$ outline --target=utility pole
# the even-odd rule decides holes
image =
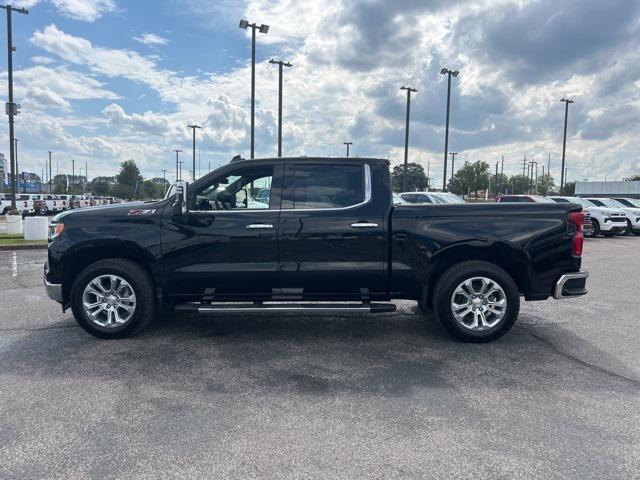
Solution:
[[[51,158],[52,154],[52,151],[48,151],[49,159],[49,194],[52,194],[52,162]]]
[[[72,172],[71,193],[73,194],[75,191],[75,162],[73,158],[72,161]]]
[[[182,178],[181,174],[182,170],[182,165],[184,162],[182,161],[177,162],[179,163],[179,177],[181,181]]]
[[[343,142],[344,145],[346,145],[346,157],[349,158],[350,146],[351,145],[354,143],[349,141],[347,142]]]
[[[523,167],[522,176],[525,177],[525,171],[527,163],[526,158],[526,154],[523,159]]]
[[[428,161],[427,176],[427,191],[430,191],[430,161]]]
[[[163,197],[165,196],[166,192],[166,175],[167,169],[164,169],[162,170],[163,174]]]
[[[446,114],[445,139],[444,159],[443,180],[443,192],[446,191],[447,162],[448,158],[448,144],[449,128],[450,106],[451,78],[452,76],[457,77],[460,71],[454,71],[447,68],[443,68],[440,73],[443,75],[448,75],[447,99]]]
[[[567,132],[568,114],[568,108],[570,103],[574,103],[574,101],[567,98],[562,98],[560,101],[565,103],[564,131],[563,140],[562,158],[561,169],[560,192],[562,195],[565,181],[565,163],[566,141]]]
[[[17,188],[16,192],[20,194],[20,179],[22,176],[20,173],[19,167],[18,156],[18,145],[19,139],[15,138],[14,139],[14,146],[15,164],[17,179]]]
[[[275,64],[279,66],[279,86],[278,109],[278,157],[282,157],[282,115],[283,93],[283,67],[290,67],[293,65],[289,62],[277,61],[272,59],[268,62],[271,64]]]
[[[497,161],[495,165],[495,189],[497,194],[501,193],[500,192],[498,185],[498,172],[499,162]]]
[[[459,153],[457,152],[450,152],[451,160],[451,177],[452,179],[454,175],[455,161],[455,156]]]
[[[252,160],[254,156],[255,108],[255,68],[256,46],[256,28],[260,33],[267,34],[269,30],[269,25],[258,25],[255,23],[250,23],[246,20],[242,19],[239,24],[239,28],[243,29],[252,28],[252,48],[251,81],[251,134],[250,157]]]
[[[409,132],[410,118],[410,112],[411,92],[417,92],[417,90],[411,87],[403,86],[399,89],[406,90],[407,95],[406,106],[406,115],[405,138],[404,161],[403,168],[402,191],[406,191],[406,179],[407,175],[408,155]]]
[[[176,181],[180,180],[179,171],[179,153],[181,153],[183,151],[179,149],[174,149],[171,151],[175,152],[176,156]]]
[[[195,169],[196,161],[196,129],[200,129],[202,127],[196,124],[192,124],[194,125],[188,125],[188,128],[191,128],[193,133],[192,139],[192,154],[193,164],[192,177],[192,181],[196,181],[196,167]]]
[[[12,53],[16,50],[12,42],[12,12],[23,14],[28,14],[28,10],[21,8],[16,8],[9,5],[0,6],[1,8],[6,10],[7,26],[7,36],[8,58],[7,66],[8,70],[8,101],[6,104],[6,112],[8,116],[9,126],[10,160],[10,169],[12,174],[11,187],[11,208],[16,209],[16,194],[17,166],[14,155],[14,116],[18,114],[20,106],[14,102],[13,89],[13,68]]]

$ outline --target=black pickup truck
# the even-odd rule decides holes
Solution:
[[[162,201],[90,208],[61,213],[53,218],[44,278],[47,294],[65,309],[70,307],[78,323],[91,334],[105,338],[122,338],[140,330],[161,311],[171,309],[208,314],[224,312],[357,311],[376,313],[396,311],[391,299],[417,299],[420,311],[432,310],[448,331],[463,341],[482,342],[494,340],[508,331],[518,316],[521,296],[530,301],[584,295],[587,273],[580,270],[583,237],[581,206],[570,204],[486,204],[393,206],[388,160],[308,157],[234,161],[192,183],[177,182]],[[262,202],[253,198],[259,191]]]

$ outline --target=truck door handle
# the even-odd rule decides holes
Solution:
[[[351,224],[351,228],[377,228],[378,226],[378,224],[376,223],[360,222],[356,223]]]
[[[275,227],[271,224],[250,224],[246,226],[246,228],[251,229],[272,229]]]

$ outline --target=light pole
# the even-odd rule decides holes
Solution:
[[[21,8],[16,8],[9,5],[0,6],[1,8],[6,10],[7,17],[7,36],[8,58],[7,66],[8,70],[8,100],[6,104],[6,112],[8,116],[9,122],[10,160],[10,169],[12,174],[11,191],[11,208],[16,209],[16,196],[17,166],[14,162],[14,116],[19,113],[20,106],[14,102],[13,91],[13,66],[12,55],[15,50],[12,41],[12,12],[23,14],[28,14],[28,10]]]
[[[258,25],[255,23],[250,23],[246,20],[242,19],[239,24],[239,28],[243,29],[252,28],[252,58],[251,81],[251,134],[250,157],[252,160],[254,157],[254,143],[255,121],[255,68],[256,46],[256,29],[261,33],[267,34],[269,30],[269,25]]]
[[[176,156],[176,181],[180,180],[179,171],[179,153],[181,153],[183,151],[179,149],[174,149],[171,151],[175,152]]]
[[[188,128],[191,128],[193,132],[193,144],[192,142],[193,148],[193,164],[192,179],[194,182],[196,178],[195,169],[195,163],[196,153],[195,155],[196,149],[195,147],[196,143],[196,129],[200,129],[202,127],[196,124],[192,124],[194,125],[188,125]]]
[[[277,61],[272,59],[268,62],[271,64],[275,64],[279,66],[279,87],[278,110],[278,157],[282,157],[282,115],[283,93],[283,67],[290,67],[293,65],[289,62]]]
[[[454,175],[455,157],[458,153],[459,152],[450,152],[451,160],[451,177],[455,176]]]
[[[72,173],[71,194],[75,193],[75,161],[76,160],[72,159]]]
[[[459,71],[454,71],[447,68],[443,68],[440,73],[448,76],[446,116],[445,137],[444,163],[443,176],[443,191],[446,191],[447,161],[448,159],[448,143],[449,129],[450,107],[451,78],[452,77],[458,77]]]
[[[347,142],[343,142],[344,145],[346,145],[346,157],[349,158],[350,150],[350,146],[354,143],[349,141]]]
[[[417,92],[417,90],[411,87],[403,86],[399,89],[406,90],[407,94],[406,107],[406,116],[405,139],[404,162],[403,169],[402,190],[406,192],[406,183],[408,160],[408,148],[409,136],[410,114],[410,110],[411,92]]]
[[[574,101],[567,98],[562,98],[560,101],[565,103],[564,131],[563,139],[562,160],[561,171],[560,192],[562,195],[566,177],[565,172],[565,162],[566,140],[567,132],[568,112],[568,108],[570,103],[574,103]]]
[[[15,164],[17,183],[17,187],[16,192],[20,194],[20,180],[21,176],[19,171],[18,152],[18,145],[19,139],[15,138],[14,139],[14,146]]]
[[[164,169],[162,170],[163,174],[163,197],[165,196],[166,192],[166,175],[167,169]]]
[[[182,161],[177,162],[179,163],[179,176],[180,180],[182,179],[181,176],[182,169],[182,165],[184,162]]]
[[[51,157],[52,155],[52,151],[48,151],[49,159],[49,194],[52,194],[52,161]]]

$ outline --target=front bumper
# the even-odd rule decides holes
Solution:
[[[586,281],[589,275],[589,273],[585,271],[580,271],[578,272],[563,274],[556,282],[553,295],[555,299],[561,299],[585,295],[587,292],[586,285]]]
[[[47,281],[46,276],[43,276],[44,283],[46,292],[49,298],[59,303],[63,304],[62,288],[62,284],[57,284],[51,283]]]

